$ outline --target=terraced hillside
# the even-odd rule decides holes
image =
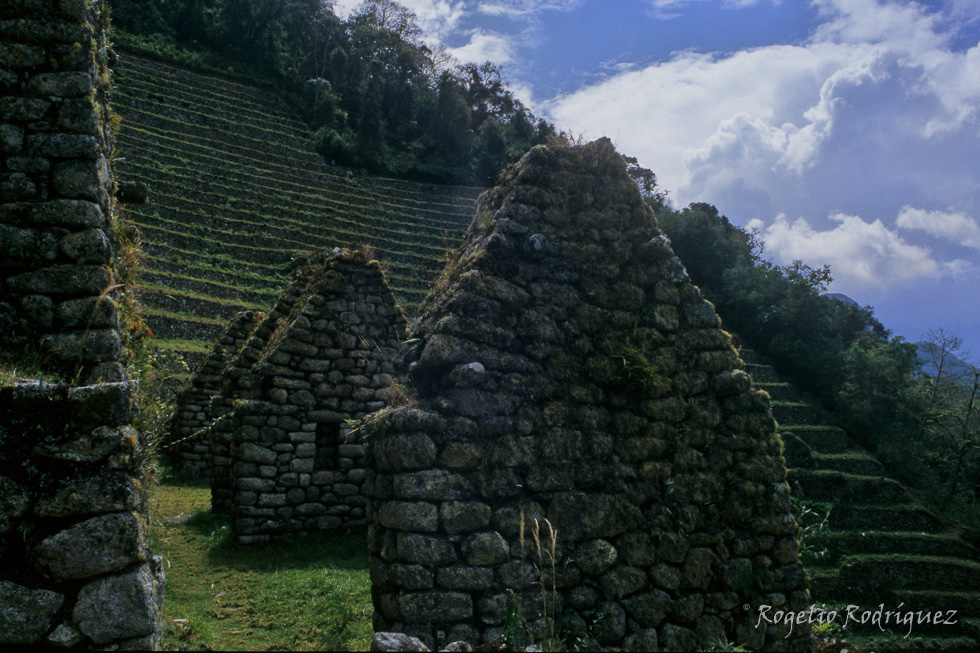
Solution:
[[[790,384],[781,381],[771,366],[762,363],[754,353],[743,348],[742,355],[757,386],[770,394],[773,412],[785,443],[789,478],[795,496],[815,508],[814,513],[822,517],[829,510],[824,531],[812,544],[814,553],[824,553],[807,564],[812,600],[832,606],[860,605],[856,615],[884,604],[884,609],[898,612],[941,611],[956,610],[955,625],[918,623],[897,625],[893,622],[882,629],[870,623],[847,626],[846,640],[873,651],[935,650],[980,651],[980,564],[977,549],[957,535],[954,529],[917,504],[897,481],[889,477],[876,459],[848,438],[843,430],[826,425],[827,419],[818,408],[803,402]],[[842,611],[838,623],[844,623],[846,613]]]
[[[205,76],[122,52],[115,68],[114,110],[124,119],[117,143],[121,151],[115,168],[121,181],[145,181],[150,187],[150,203],[126,205],[127,217],[139,227],[146,256],[142,278],[142,299],[157,346],[184,351],[193,362],[204,356],[230,318],[239,310],[268,308],[288,280],[292,262],[305,253],[342,246],[373,245],[378,258],[389,265],[388,279],[397,297],[410,313],[427,292],[432,279],[443,265],[446,250],[459,239],[473,217],[475,200],[481,189],[426,185],[349,175],[347,170],[326,163],[308,144],[306,128],[275,95],[218,78]]]

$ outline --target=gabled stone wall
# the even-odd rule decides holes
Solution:
[[[109,79],[107,37],[101,2],[5,0],[0,7],[0,345],[10,363],[32,361],[40,380],[16,379],[0,389],[0,646],[35,646],[69,648],[156,648],[160,639],[163,572],[148,543],[146,452],[142,436],[131,427],[136,385],[125,377],[117,318],[112,219],[114,185],[111,171],[112,123],[108,110]]]
[[[166,447],[182,463],[193,467],[206,475],[211,471],[212,440],[209,428],[213,421],[211,414],[211,403],[215,396],[220,395],[225,379],[223,375],[230,362],[236,359],[255,332],[257,324],[266,316],[256,311],[243,311],[237,315],[219,337],[217,343],[195,374],[190,384],[175,399],[176,408],[170,430],[173,440]]]
[[[236,541],[247,544],[288,533],[321,531],[365,523],[367,502],[362,488],[368,476],[357,420],[385,407],[394,380],[406,321],[387,284],[379,263],[362,252],[340,250],[316,258],[298,273],[276,306],[225,369],[223,393],[212,402],[212,415],[219,419],[212,431],[212,486],[214,507],[231,511]]]
[[[366,427],[373,478],[369,542],[375,629],[415,635],[431,647],[462,639],[474,644],[525,629],[538,642],[557,635],[567,641],[637,650],[697,650],[720,638],[753,648],[804,650],[809,644],[808,629],[756,625],[760,603],[801,611],[807,604],[781,450],[766,395],[755,391],[714,310],[688,278],[611,144],[605,140],[578,147],[536,147],[482,201],[467,238],[411,330],[410,387],[418,403],[372,416]]]

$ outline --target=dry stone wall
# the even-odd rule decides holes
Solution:
[[[125,374],[114,287],[112,218],[114,185],[109,163],[112,144],[107,98],[109,91],[108,52],[103,4],[82,0],[5,0],[0,7],[0,342],[6,361],[37,370],[41,380],[15,379],[0,388],[0,646],[148,649],[159,646],[164,570],[149,549],[144,446],[141,435],[131,427],[136,386]]]
[[[406,321],[385,280],[379,263],[361,251],[338,250],[314,260],[299,272],[267,319],[262,322],[224,371],[223,393],[212,402],[212,415],[219,419],[212,431],[212,489],[215,508],[230,510],[236,540],[243,544],[265,541],[280,534],[330,530],[365,523],[367,502],[363,487],[369,475],[356,421],[385,407],[395,376]]]
[[[507,622],[538,642],[554,634],[589,644],[639,650],[696,650],[718,639],[767,650],[804,650],[810,643],[806,627],[755,626],[760,603],[801,610],[808,604],[794,534],[784,462],[766,394],[755,391],[713,308],[689,280],[610,143],[604,139],[579,148],[536,147],[482,200],[467,239],[410,331],[410,388],[417,404],[380,413],[368,419],[369,462],[377,473],[367,487],[371,498],[369,541],[375,630],[410,634],[432,647],[461,639],[473,644],[502,636]]]
[[[211,469],[211,435],[209,429],[213,420],[211,416],[211,402],[221,392],[224,381],[224,373],[229,364],[236,359],[250,338],[254,337],[258,323],[265,317],[262,313],[250,310],[238,313],[218,339],[215,346],[196,372],[190,384],[175,398],[176,408],[170,431],[174,439],[167,447],[185,466],[189,465],[202,474],[209,474]]]

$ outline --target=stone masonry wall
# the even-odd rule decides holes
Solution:
[[[719,639],[766,650],[805,650],[811,641],[807,628],[755,627],[759,603],[801,610],[808,604],[795,538],[784,463],[766,395],[755,391],[714,310],[688,278],[611,144],[605,139],[580,147],[535,148],[482,200],[466,241],[411,329],[410,389],[417,403],[371,416],[365,427],[372,469],[369,540],[375,629],[417,636],[431,648],[461,639],[474,644],[521,631],[538,643],[555,635],[569,641],[635,650],[698,650]]]
[[[151,554],[148,538],[146,455],[141,435],[131,427],[136,383],[128,381],[121,361],[122,343],[118,326],[112,258],[114,185],[110,167],[113,125],[108,110],[109,54],[103,4],[82,0],[5,0],[0,7],[0,339],[5,365],[38,373],[40,380],[14,378],[0,389],[0,646],[34,646],[68,648],[156,648],[161,630],[163,567]]]
[[[368,473],[356,421],[385,407],[395,375],[400,343],[406,324],[377,261],[370,261],[366,253],[340,250],[314,261],[300,272],[289,288],[291,310],[268,337],[251,339],[225,372],[226,385],[212,412],[226,416],[214,431],[213,479],[219,479],[220,489],[229,491],[233,530],[239,543],[253,543],[288,533],[321,531],[365,523],[367,502],[363,489]],[[227,475],[222,473],[227,446]],[[265,344],[263,351],[252,346]]]
[[[238,313],[218,339],[214,348],[196,372],[189,386],[175,398],[176,408],[171,428],[172,441],[167,447],[180,461],[197,469],[202,473],[210,474],[212,450],[209,428],[213,420],[211,416],[211,403],[214,397],[220,394],[224,381],[223,373],[231,361],[235,360],[253,335],[259,322],[266,316],[261,313],[249,310]]]

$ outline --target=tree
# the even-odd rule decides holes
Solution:
[[[637,184],[642,196],[646,199],[657,205],[665,205],[668,192],[658,188],[656,176],[652,171],[639,165],[637,158],[633,157],[623,157],[627,163],[627,171],[630,176]]]
[[[353,19],[367,22],[377,29],[389,31],[405,42],[415,45],[421,45],[421,30],[418,26],[416,14],[393,0],[365,0],[354,13]]]
[[[964,349],[961,338],[940,328],[927,333],[925,342],[919,345],[925,359],[916,388],[918,437],[929,445],[936,469],[948,484],[946,498],[950,499],[968,492],[975,500],[977,488],[977,476],[980,471],[980,381],[980,368],[966,363],[970,353]]]

